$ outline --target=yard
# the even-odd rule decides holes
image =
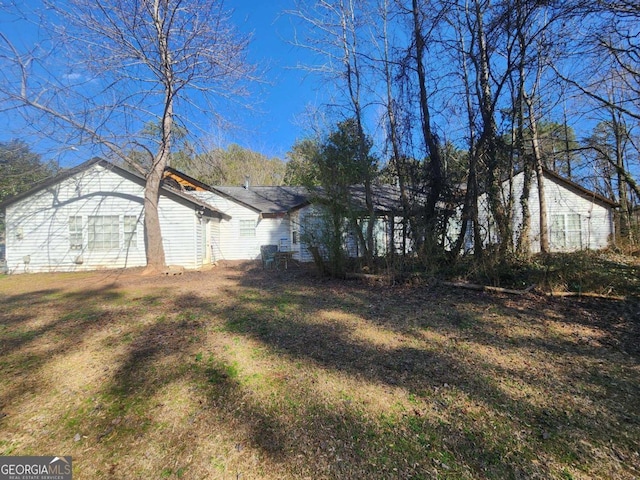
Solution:
[[[640,303],[634,301],[547,297],[535,294],[520,296],[478,292],[426,284],[387,287],[319,278],[304,268],[270,273],[251,263],[221,266],[205,272],[188,272],[176,276],[143,277],[136,271],[0,276],[0,455],[73,455],[74,479],[276,479],[325,478],[576,479],[597,478],[630,479],[640,477]],[[635,283],[640,280],[637,267],[626,272]]]

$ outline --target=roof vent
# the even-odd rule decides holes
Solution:
[[[244,189],[249,190],[250,184],[250,179],[249,175],[245,175]]]

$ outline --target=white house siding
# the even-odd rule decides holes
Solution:
[[[6,252],[7,268],[10,273],[92,270],[103,268],[116,268],[146,266],[143,226],[143,186],[97,164],[73,176],[7,206],[6,213],[7,245]],[[161,195],[159,213],[167,263],[191,268],[200,267],[202,259],[202,252],[194,253],[197,231],[197,219],[194,209]],[[118,248],[106,250],[89,249],[89,216],[118,216]],[[82,226],[82,248],[72,248],[69,221],[71,216],[80,217]],[[124,216],[133,216],[137,218],[135,241],[125,246]]]
[[[302,208],[294,214],[292,214],[291,225],[297,225],[302,236],[298,246],[293,250],[296,251],[294,258],[303,262],[312,262],[313,258],[309,250],[309,245],[302,240],[309,235],[314,235],[321,239],[324,234],[322,231],[325,217],[319,209],[313,205],[309,205]],[[375,255],[385,255],[389,250],[389,241],[391,233],[391,224],[387,217],[377,217],[374,227],[374,239],[376,251]],[[344,240],[344,247],[348,256],[355,258],[362,255],[362,249],[359,245],[358,239],[356,233],[346,233]],[[366,228],[366,219],[363,223],[362,228]]]
[[[260,246],[270,244],[279,245],[280,239],[290,239],[290,231],[288,217],[268,218],[261,218],[258,212],[213,192],[193,192],[196,196],[232,218],[225,220],[221,220],[218,228],[212,230],[212,243],[215,260],[251,260],[260,258]],[[256,227],[252,234],[248,234],[247,222]]]
[[[274,218],[264,218],[259,221],[257,231],[257,235],[261,245],[277,245],[283,248],[291,248],[291,238],[289,216],[287,215]]]
[[[402,216],[396,216],[391,219],[393,223],[393,240],[394,252],[400,254],[406,254],[412,251],[413,245],[412,241],[409,235],[404,229],[408,229],[408,225],[404,224]],[[391,222],[389,224],[390,236],[391,234]]]
[[[201,267],[203,262],[202,236],[202,221],[198,219],[194,209],[165,197],[161,196],[158,207],[165,254],[165,261],[167,265],[176,265],[191,269]]]
[[[545,193],[549,214],[548,218],[550,227],[553,215],[560,214],[564,215],[571,214],[578,214],[580,219],[581,243],[575,246],[557,247],[563,250],[588,249],[600,249],[605,248],[609,245],[614,233],[613,225],[612,210],[591,198],[579,195],[561,187],[555,179],[547,179],[545,185]]]
[[[305,212],[307,212],[310,207],[307,206],[290,213],[288,217],[288,224],[289,230],[288,235],[290,248],[293,253],[293,258],[298,261],[303,262],[309,262],[313,261],[310,253],[308,250],[308,245],[303,242],[303,238],[304,228],[303,224]],[[294,233],[295,231],[296,242],[294,244]]]
[[[389,253],[391,235],[392,233],[392,225],[394,221],[394,217],[380,216],[376,218],[374,229],[375,256],[383,256]]]
[[[142,187],[98,165],[93,167],[61,182],[7,206],[6,216],[7,236],[7,267],[11,273],[85,270],[101,268],[145,265],[144,239],[142,233]],[[88,250],[88,216],[119,215],[120,248],[116,250]],[[124,245],[123,219],[125,215],[136,216],[139,220],[136,231],[135,246],[128,248]],[[72,249],[70,243],[69,216],[82,217],[82,248]]]
[[[216,262],[216,247],[218,243],[220,235],[220,218],[205,218],[203,221],[203,230],[202,247],[203,249],[202,256],[203,254],[202,265],[209,264]]]
[[[389,222],[386,217],[376,217],[373,230],[374,249],[373,256],[381,256],[387,254],[389,250],[389,239],[391,227]],[[352,258],[357,258],[363,256],[363,246],[360,241],[359,236],[353,228],[349,227],[345,236],[344,245],[348,256]],[[368,220],[365,219],[360,222],[360,228],[366,237],[367,224]]]
[[[294,254],[294,258],[301,262],[313,262],[313,257],[309,249],[309,245],[305,240],[308,235],[313,235],[313,232],[317,232],[319,225],[319,221],[322,217],[317,208],[312,205],[308,205],[295,212],[291,217],[291,224],[299,229],[299,242],[296,248],[297,252]]]
[[[221,231],[221,227],[220,229],[221,221],[217,220],[210,223],[211,247],[212,252],[211,255],[211,261],[216,262],[223,259],[223,253],[221,247],[221,237],[220,239]]]
[[[607,247],[614,232],[613,227],[612,208],[604,206],[602,202],[578,193],[553,177],[546,175],[544,185],[546,202],[548,227],[550,234],[551,251],[567,251],[583,249],[601,249]],[[540,214],[537,180],[534,174],[531,184],[528,204],[530,215],[530,234],[531,250],[534,254],[540,251]],[[568,222],[579,217],[580,227],[579,241],[571,242],[554,242],[553,219],[554,215],[563,218],[566,232]],[[513,178],[513,199],[514,209],[512,222],[514,235],[514,245],[522,227],[522,211],[520,200],[523,184],[524,175],[520,173]],[[497,231],[491,220],[486,193],[479,198],[479,217],[483,232],[488,243],[493,243],[497,241]],[[509,182],[505,182],[505,193]]]

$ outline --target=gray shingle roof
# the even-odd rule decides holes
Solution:
[[[217,186],[209,188],[214,192],[218,192],[251,208],[264,214],[274,214],[285,213],[293,209],[306,205],[308,202],[308,190],[303,187],[277,186],[253,186],[249,188],[230,186]]]
[[[312,191],[306,187],[294,186],[253,186],[248,188],[232,186],[217,186],[209,188],[212,192],[220,194],[232,200],[242,204],[262,214],[283,214],[304,206],[310,203],[317,197],[322,197],[323,193],[322,189],[318,188]],[[375,208],[378,213],[386,213],[397,212],[401,210],[401,202],[399,189],[392,185],[374,185],[373,190],[373,199]],[[350,187],[353,206],[366,211],[366,206],[364,186],[360,185]]]

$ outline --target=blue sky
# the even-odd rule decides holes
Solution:
[[[235,27],[243,33],[253,35],[248,50],[248,59],[263,73],[261,82],[253,85],[253,95],[244,101],[253,107],[249,109],[236,109],[225,115],[234,128],[222,131],[212,131],[206,144],[225,147],[232,142],[270,156],[276,156],[284,159],[294,142],[306,134],[300,123],[308,106],[318,106],[322,101],[322,90],[319,82],[298,66],[309,62],[311,57],[308,52],[291,44],[293,37],[292,18],[284,13],[288,9],[295,7],[293,0],[273,0],[261,2],[242,0],[225,0],[225,7],[233,12],[232,18]],[[13,21],[8,14],[0,10],[0,30],[16,44],[27,48],[36,41],[35,27]],[[15,137],[15,133],[7,133],[8,127],[21,122],[12,112],[0,113],[0,127],[5,126],[0,133],[0,140],[5,141]],[[82,153],[67,152],[62,161],[65,167],[83,161]],[[46,155],[44,148],[35,147],[36,152]],[[24,4],[27,9],[38,2]]]
[[[297,66],[310,60],[310,54],[303,49],[292,46],[293,33],[292,18],[284,13],[286,9],[293,9],[294,3],[290,0],[273,0],[258,2],[243,0],[229,0],[225,3],[234,11],[233,19],[236,26],[245,33],[252,33],[253,38],[249,48],[249,59],[260,68],[265,68],[264,84],[259,87],[258,98],[254,99],[258,113],[248,112],[241,113],[240,131],[230,133],[230,140],[241,145],[266,154],[283,157],[297,139],[304,135],[304,130],[301,125],[303,115],[308,105],[318,105],[322,100],[322,90],[319,82]]]

